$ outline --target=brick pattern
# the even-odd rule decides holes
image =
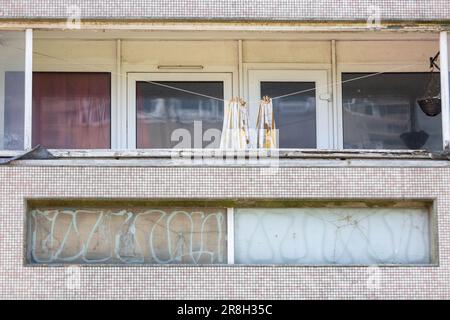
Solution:
[[[265,175],[257,168],[179,168],[107,167],[8,167],[0,167],[0,260],[0,298],[8,299],[15,298],[33,299],[37,298],[78,299],[90,298],[107,299],[117,298],[154,299],[170,298],[175,299],[242,299],[251,299],[376,298],[409,298],[413,299],[432,298],[450,298],[450,168],[280,168],[276,175]],[[371,269],[366,267],[312,267],[290,266],[265,267],[249,266],[213,266],[205,267],[183,266],[161,266],[115,267],[85,266],[79,269],[79,286],[72,286],[72,269],[63,267],[24,266],[24,200],[29,197],[60,198],[184,198],[188,199],[233,198],[350,199],[436,199],[439,243],[439,266],[413,267],[380,267],[379,287],[368,286]]]
[[[14,0],[0,0],[0,18],[66,18],[78,8],[81,13],[81,18],[92,19],[98,18],[113,19],[226,19],[253,20],[359,20],[365,21],[375,12],[379,10],[382,20],[450,20],[450,5],[449,0],[94,0]]]

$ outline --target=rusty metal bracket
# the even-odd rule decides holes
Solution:
[[[439,58],[440,54],[440,52],[438,52],[434,57],[430,57],[430,69],[434,69],[435,68],[440,71],[440,67],[437,64],[437,59]]]

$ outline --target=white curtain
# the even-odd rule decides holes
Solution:
[[[225,106],[224,119],[222,134],[221,139],[220,148],[223,149],[244,150],[248,148],[249,140],[248,112],[248,108],[243,100],[242,100],[236,98],[231,100],[227,106]]]
[[[260,103],[258,115],[257,120],[257,148],[268,149],[277,149],[277,133],[273,111],[272,99],[266,96],[265,96]]]

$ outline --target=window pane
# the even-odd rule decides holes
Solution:
[[[343,116],[344,148],[353,149],[419,149],[438,150],[442,149],[442,135],[441,114],[432,117],[425,114],[416,102],[426,95],[427,87],[431,80],[431,73],[394,73],[378,75],[347,73],[342,75],[343,85]],[[440,89],[438,80],[433,90],[438,93]]]
[[[224,87],[223,82],[174,82],[170,81],[158,82],[160,85],[139,80],[136,84],[137,124],[137,148],[180,148],[180,141],[184,148],[213,147],[219,147],[220,141],[220,132],[218,131],[212,145],[210,141],[203,141],[203,134],[210,129],[222,130],[223,122],[224,106],[223,102],[209,97],[224,99]],[[194,145],[194,121],[200,126],[198,132],[202,132],[202,137],[195,137],[202,144]],[[179,141],[178,135],[184,132],[188,133],[188,140]],[[207,97],[196,95],[185,91],[198,93]],[[185,90],[181,91],[173,88]]]
[[[447,45],[448,43],[448,60],[447,60],[449,64],[449,91],[447,96],[449,97],[449,104],[450,102],[450,36],[449,34],[447,41],[448,39]],[[450,105],[449,108],[450,110]]]
[[[128,203],[126,208],[83,208],[75,209],[51,208],[33,209],[28,216],[28,263],[55,264],[59,263],[76,264],[214,264],[227,262],[226,239],[226,209],[216,208],[162,208],[130,207]]]
[[[298,208],[296,209],[238,209],[235,215],[235,262],[239,264],[336,264],[353,265],[362,264],[366,265],[377,264],[430,264],[430,238],[428,209],[385,208],[381,209],[357,208]]]
[[[23,150],[24,146],[24,110],[25,80],[24,76],[25,62],[25,32],[0,31],[0,36],[0,150]]]
[[[33,75],[33,145],[39,144],[46,148],[87,149],[110,149],[111,113],[111,77],[109,73],[60,73],[38,72]]]
[[[261,95],[273,98],[296,92],[301,92],[301,93],[273,100],[274,116],[279,135],[279,148],[316,148],[316,91],[314,82],[261,82]]]

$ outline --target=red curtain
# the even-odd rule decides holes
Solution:
[[[78,149],[109,149],[111,145],[111,73],[49,72],[35,72],[33,76],[33,131],[32,138],[33,146],[39,144],[45,148]]]

